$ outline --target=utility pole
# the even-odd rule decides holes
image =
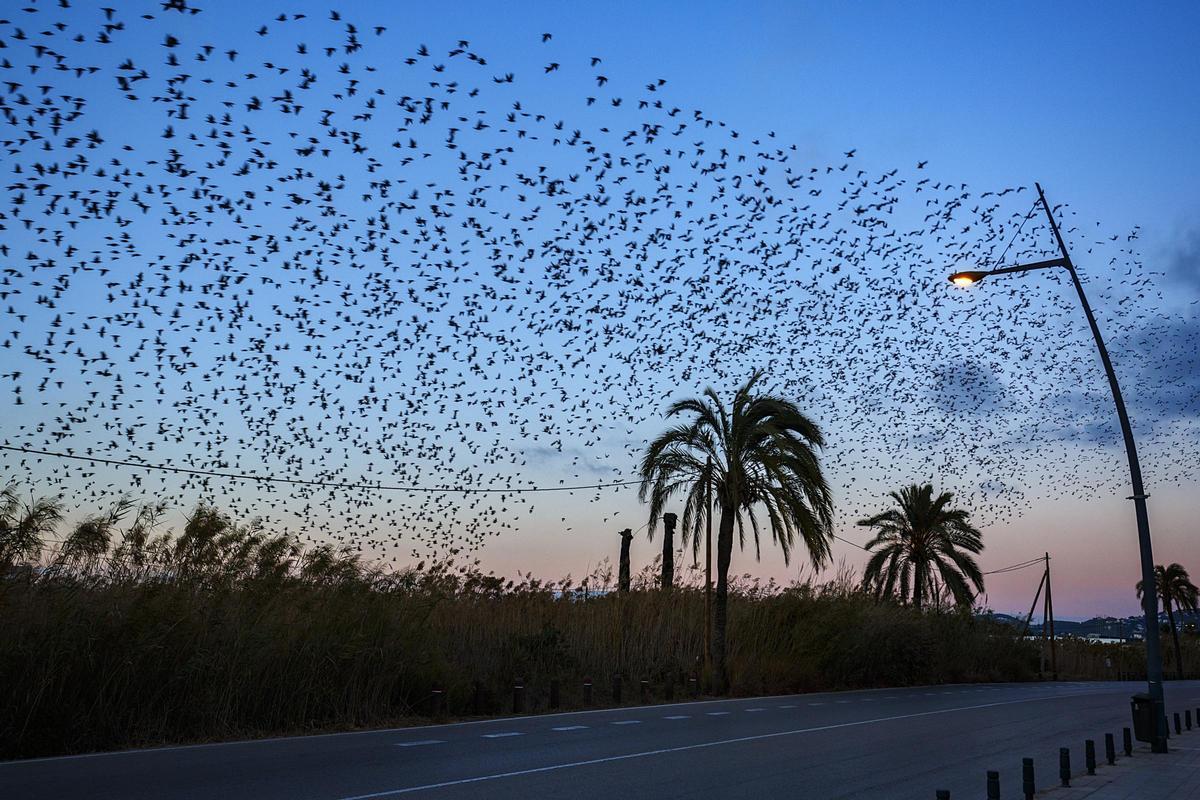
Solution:
[[[711,671],[711,627],[712,623],[711,604],[712,585],[711,574],[712,549],[711,544],[712,522],[712,461],[711,456],[707,460],[705,474],[706,533],[705,598],[704,655],[705,675],[709,675]]]
[[[1046,672],[1046,660],[1047,642],[1049,627],[1048,601],[1044,595],[1042,599],[1043,609],[1043,622],[1041,630],[1041,641],[1039,661],[1039,679],[1044,679]],[[1046,576],[1045,569],[1042,577],[1044,586]]]
[[[1021,639],[1024,640],[1028,632],[1038,601],[1041,597],[1042,590],[1046,583],[1046,574],[1043,572],[1028,615],[1025,620],[1022,630]],[[1039,650],[1039,677],[1044,673],[1045,661],[1045,626],[1043,623],[1041,636],[1042,638],[1042,645]]]
[[[1051,584],[1050,571],[1050,558],[1047,551],[1045,557],[1046,601],[1046,606],[1048,618],[1052,680],[1058,680],[1054,626],[1054,621]]]

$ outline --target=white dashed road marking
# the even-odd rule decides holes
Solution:
[[[675,720],[688,719],[691,717],[688,715],[669,715],[662,718],[669,720]]]
[[[524,735],[519,732],[503,732],[501,733],[483,734],[483,738],[487,738],[491,739],[498,738],[514,737]]]
[[[427,791],[434,789],[480,783],[533,774],[537,774],[662,755],[799,735],[816,732],[849,728],[924,717],[1033,702],[1040,702],[1040,698],[1026,698],[1020,699],[925,711],[864,720],[774,732],[610,756],[463,778],[416,786],[410,786],[345,797],[339,800],[369,800]],[[1078,696],[1074,694],[1058,694],[1053,699]],[[707,712],[711,714],[723,714],[729,712]]]
[[[727,715],[731,712],[725,711],[716,711],[712,712],[706,712],[706,715],[711,716],[718,716]]]
[[[585,729],[589,726],[581,725],[572,725],[570,726],[565,726],[555,727],[551,730],[558,731],[569,731]]]
[[[744,710],[747,712],[758,712],[765,711],[766,709],[759,707],[756,707],[752,708],[748,708]]]
[[[614,721],[610,724],[617,725],[626,725],[641,724],[641,720],[620,720],[618,721]]]
[[[784,704],[786,705],[781,705],[777,706],[777,708],[784,709],[789,709],[797,707],[793,704]]]
[[[432,739],[428,740],[424,740],[405,742],[396,743],[396,746],[403,747],[412,747],[444,743],[444,740],[437,740]]]

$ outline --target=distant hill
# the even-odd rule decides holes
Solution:
[[[1081,622],[1061,619],[1054,619],[1054,631],[1056,636],[1073,636],[1080,637],[1097,636],[1107,638],[1142,638],[1144,634],[1144,622],[1141,615],[1123,618],[1107,617],[1095,617]],[[1200,626],[1200,614],[1177,611],[1175,615],[1177,624],[1181,630],[1197,630]],[[981,615],[1019,629],[1024,626],[1024,618],[1002,613],[989,613]],[[1042,631],[1042,624],[1036,615],[1035,621],[1030,624],[1029,631],[1030,635],[1040,635]],[[1165,626],[1169,623],[1166,613],[1159,613],[1160,624]]]

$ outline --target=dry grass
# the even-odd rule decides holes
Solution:
[[[563,707],[580,705],[584,677],[595,680],[595,703],[609,703],[613,675],[621,675],[626,703],[639,700],[638,681],[650,680],[654,699],[683,695],[703,656],[703,599],[696,571],[684,570],[682,586],[667,594],[654,588],[653,566],[646,569],[626,596],[608,592],[612,576],[601,569],[583,582],[506,581],[472,567],[441,564],[393,573],[363,563],[349,552],[322,548],[303,551],[293,542],[240,526],[210,509],[199,509],[178,538],[112,529],[104,545],[43,552],[34,565],[17,563],[0,584],[0,757],[25,757],[159,744],[378,725],[429,713],[432,688],[444,688],[448,714],[510,712],[514,680],[525,680],[528,711],[546,709],[552,680],[560,683]],[[1036,651],[1009,629],[965,613],[917,613],[908,608],[876,602],[858,592],[846,570],[827,583],[808,580],[784,587],[741,579],[733,582],[730,623],[730,676],[734,693],[747,694],[961,681],[1027,679],[1036,671]]]

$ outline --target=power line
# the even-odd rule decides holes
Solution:
[[[66,453],[4,444],[0,444],[0,449],[19,453],[83,461],[94,463],[200,476],[350,490],[400,491],[438,493],[522,493],[564,491],[576,491],[617,487],[640,483],[640,480],[617,481],[608,483],[552,487],[496,488],[446,487],[424,487],[405,485],[390,485],[363,483],[342,483],[246,474],[180,467]],[[1040,557],[982,573],[988,575],[1021,570],[1041,563],[1044,559]],[[834,539],[868,552],[870,548],[832,533]]]
[[[180,467],[82,455],[0,444],[0,449],[27,454],[69,459],[116,466],[122,466],[181,474],[242,480],[349,490],[399,491],[437,493],[495,493],[499,494],[589,490],[623,486],[641,483],[640,479],[597,484],[549,487],[499,488],[445,487],[425,487],[406,485],[389,485],[369,483],[343,483],[247,474]]]
[[[1034,566],[1044,563],[1044,557],[1039,557],[1031,560],[985,572],[983,574],[987,575],[992,574],[997,574],[1022,570]]]
[[[869,552],[868,548],[863,545],[857,543],[846,539],[835,534],[831,534],[834,538],[838,540],[851,545],[858,548]]]
[[[1019,235],[1024,225],[1035,213],[1039,200],[1035,199],[1033,205],[1012,236],[1001,255],[996,264],[997,268],[1002,265],[1004,259],[1015,240]]]
[[[1040,564],[1045,560],[1042,556],[1037,558],[982,573],[984,575],[997,574],[1016,571]],[[844,538],[832,533],[833,538],[858,548],[864,551],[870,552],[868,547]]]

